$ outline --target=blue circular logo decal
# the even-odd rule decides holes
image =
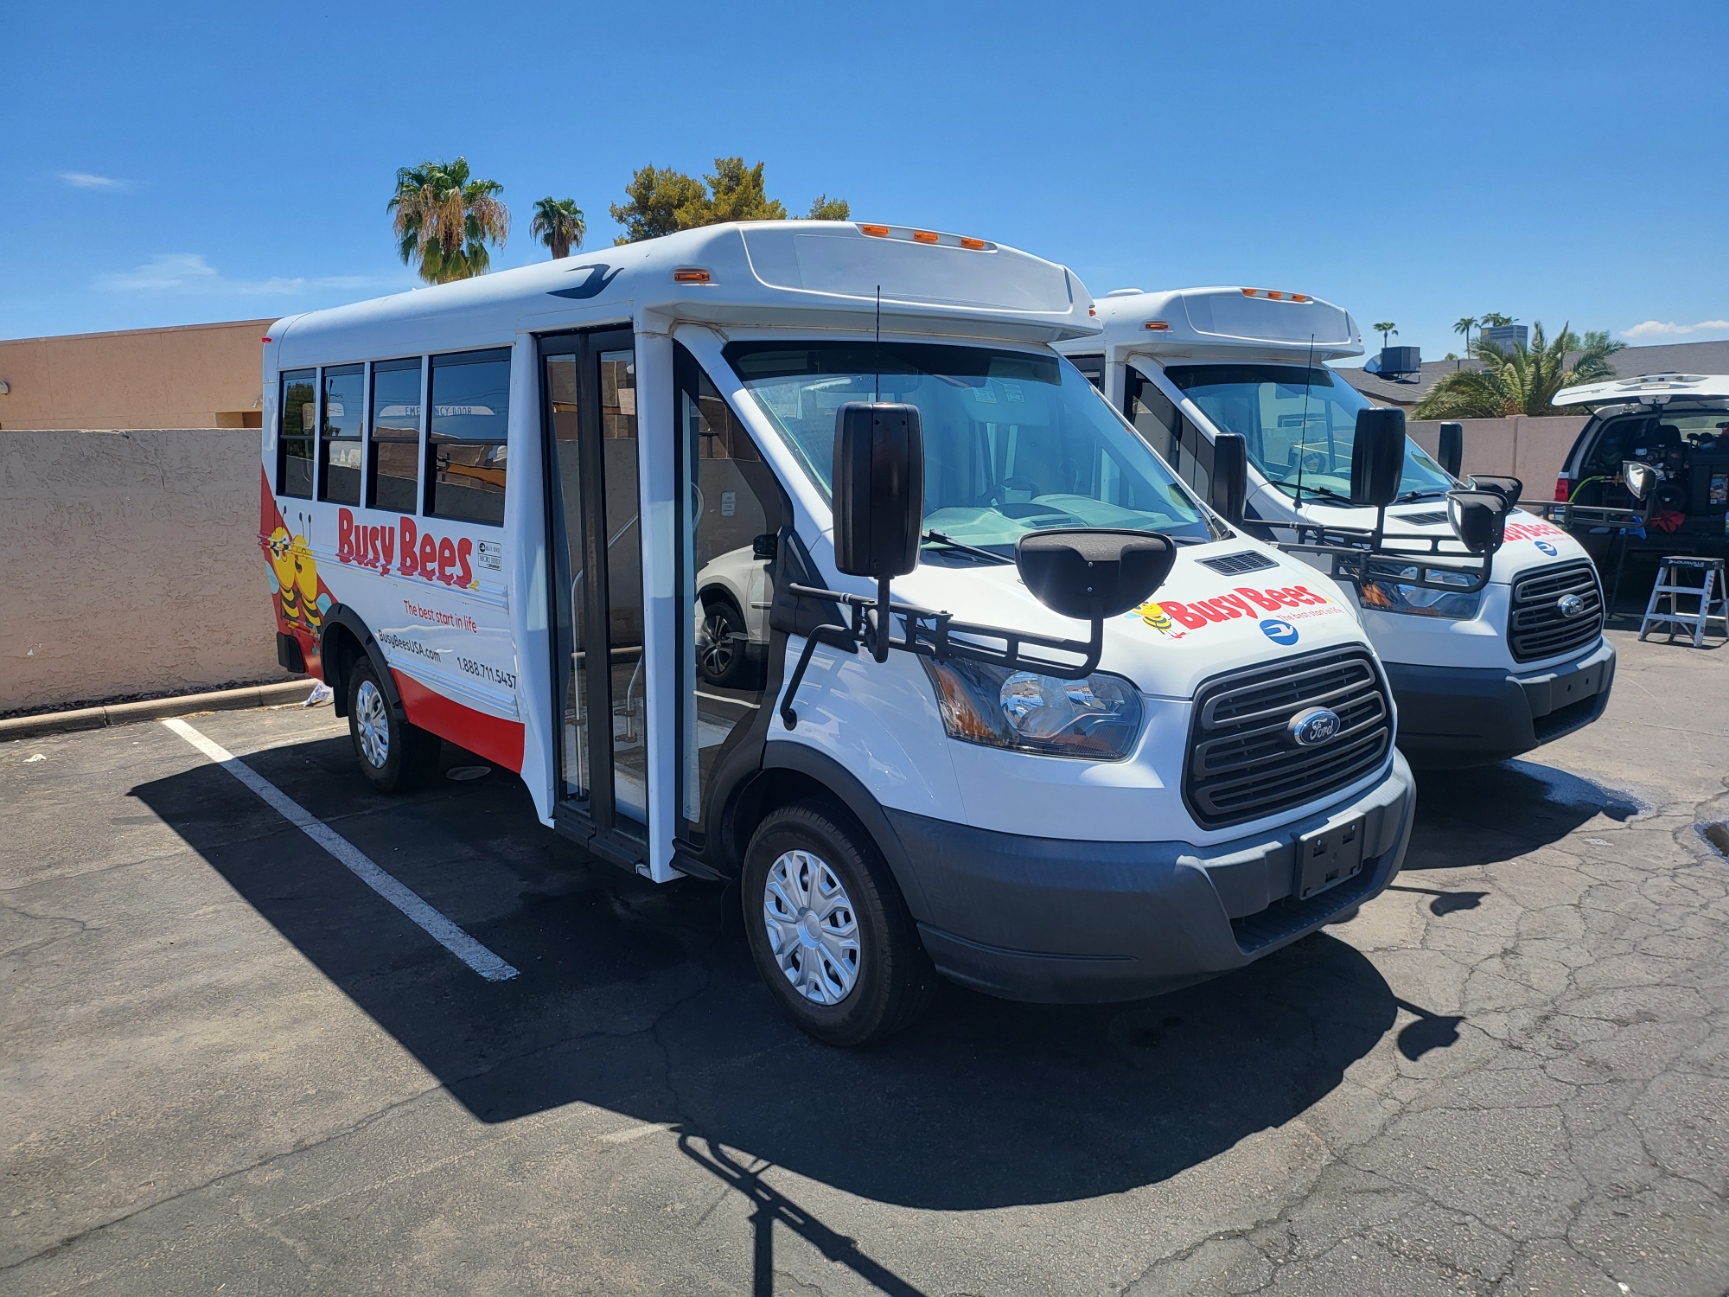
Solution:
[[[1548,556],[1556,556],[1558,552],[1557,548],[1553,545],[1547,542],[1541,540],[1533,542],[1538,550]]]
[[[1289,622],[1282,619],[1270,618],[1259,621],[1260,628],[1269,639],[1280,645],[1290,645],[1298,641],[1298,629]]]

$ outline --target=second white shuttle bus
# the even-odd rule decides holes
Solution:
[[[266,342],[261,524],[283,663],[324,678],[350,722],[359,769],[382,789],[406,788],[427,773],[446,738],[522,775],[541,821],[648,879],[737,879],[756,965],[782,1005],[812,1035],[842,1045],[878,1039],[916,1014],[937,972],[998,995],[1039,1000],[1131,999],[1240,967],[1356,910],[1399,870],[1415,803],[1384,674],[1346,598],[1328,577],[1227,526],[1050,345],[1097,332],[1090,296],[1066,268],[984,240],[891,226],[797,221],[718,226],[280,321]]]
[[[1308,295],[1254,288],[1213,287],[1170,291],[1117,290],[1096,303],[1103,335],[1058,343],[1189,485],[1209,491],[1215,438],[1223,431],[1243,437],[1249,463],[1247,518],[1281,541],[1294,538],[1296,526],[1372,528],[1374,511],[1352,507],[1350,477],[1356,415],[1372,404],[1326,363],[1364,352],[1356,324],[1346,310]],[[1593,562],[1571,535],[1541,518],[1515,509],[1505,520],[1505,543],[1494,556],[1489,582],[1478,591],[1460,574],[1456,592],[1416,583],[1409,558],[1360,561],[1310,554],[1350,592],[1387,671],[1399,707],[1399,745],[1419,766],[1463,766],[1511,757],[1588,724],[1603,713],[1613,680],[1616,652],[1603,635],[1604,598]],[[1446,495],[1461,485],[1414,442],[1408,441],[1398,501],[1386,514],[1388,537],[1407,549],[1450,533]]]

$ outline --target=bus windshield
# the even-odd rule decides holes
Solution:
[[[1188,396],[1218,430],[1243,435],[1249,459],[1270,483],[1292,497],[1348,500],[1356,414],[1372,403],[1328,368],[1271,364],[1169,365],[1165,371],[1171,382]],[[1443,496],[1457,484],[1408,437],[1399,493],[1404,500]]]
[[[1055,527],[1132,528],[1203,541],[1217,535],[1207,513],[1142,440],[1108,408],[1085,378],[1055,355],[944,344],[779,341],[730,343],[725,357],[805,472],[829,498],[837,410],[845,403],[876,400],[912,404],[920,410],[924,444],[925,531],[1007,557],[1024,532]]]

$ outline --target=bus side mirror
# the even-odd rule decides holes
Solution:
[[[1438,458],[1440,465],[1449,476],[1458,479],[1462,468],[1463,448],[1463,426],[1461,422],[1441,422],[1439,426]]]
[[[1518,504],[1522,494],[1522,481],[1516,477],[1492,475],[1473,474],[1470,480],[1470,489],[1491,491],[1504,496],[1509,511]]]
[[[1625,461],[1622,466],[1623,477],[1628,489],[1637,501],[1643,502],[1650,496],[1658,481],[1657,473],[1653,466],[1635,461]]]
[[[837,412],[832,482],[835,561],[841,573],[884,580],[910,572],[917,566],[923,510],[923,454],[921,414],[915,405],[854,402],[842,405]]]
[[[1492,554],[1500,548],[1504,540],[1505,517],[1510,507],[1503,495],[1494,491],[1459,490],[1448,493],[1448,511],[1449,521],[1454,531],[1469,552],[1477,555]]]
[[[1350,500],[1353,505],[1384,508],[1397,500],[1405,453],[1405,413],[1399,408],[1371,408],[1358,411],[1353,442],[1350,487]]]
[[[1245,440],[1239,433],[1217,433],[1213,443],[1214,457],[1208,501],[1212,508],[1234,526],[1242,526],[1247,488],[1247,460]]]
[[[1177,554],[1173,540],[1160,533],[1133,530],[1089,529],[1054,529],[1024,533],[1016,543],[1016,562],[1021,579],[1042,604],[1063,616],[1096,623],[1120,615],[1147,601],[1169,575]]]

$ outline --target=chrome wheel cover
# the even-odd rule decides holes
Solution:
[[[727,615],[719,611],[713,611],[705,614],[701,627],[698,662],[704,673],[711,679],[723,678],[731,668],[736,651]]]
[[[818,1004],[833,1005],[842,1002],[856,985],[861,959],[857,918],[849,897],[832,869],[822,859],[806,851],[789,851],[776,858],[768,871],[763,902],[764,925],[770,946],[780,970],[804,998]]]
[[[363,756],[374,768],[383,769],[389,759],[389,719],[386,703],[381,691],[372,680],[363,680],[357,690],[354,713],[356,732]]]

